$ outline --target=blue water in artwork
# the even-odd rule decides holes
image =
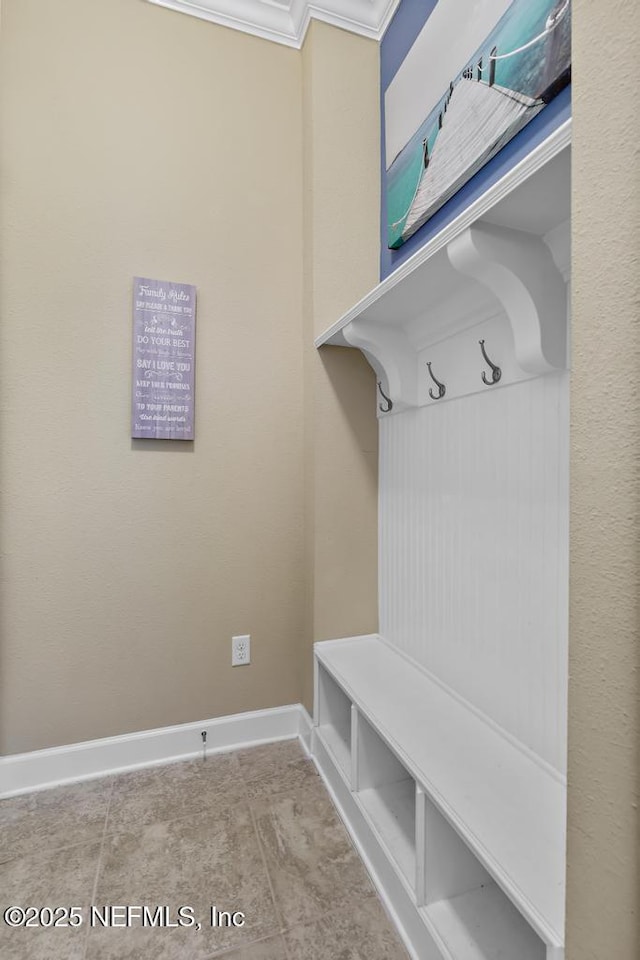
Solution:
[[[406,218],[424,171],[424,144],[426,139],[429,157],[433,151],[439,132],[438,117],[443,110],[448,91],[446,90],[408,143],[394,160],[386,174],[388,245],[393,246],[400,244]],[[515,0],[468,63],[476,69],[479,59],[483,62],[482,79],[488,83],[489,57],[497,47],[497,57],[509,54],[533,40],[544,31],[548,16],[558,8],[558,0]],[[495,61],[494,83],[532,98],[539,97],[555,77],[550,77],[547,61],[548,45],[543,38],[522,52]],[[565,13],[562,28],[561,49],[555,51],[555,74],[560,74],[570,63],[570,7]],[[461,73],[451,79],[455,85],[461,77]]]

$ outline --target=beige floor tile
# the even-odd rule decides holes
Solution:
[[[96,894],[96,904],[128,904],[169,907],[174,919],[180,906],[191,906],[203,929],[145,929],[138,924],[132,929],[92,929],[88,939],[87,960],[202,960],[216,951],[239,946],[277,932],[278,924],[259,847],[247,805],[243,802],[234,807],[167,822],[158,822],[135,831],[106,836]],[[225,911],[242,911],[247,919],[242,928],[212,928],[209,921],[211,904]]]
[[[369,899],[334,912],[311,924],[298,927],[284,934],[290,956],[296,960],[409,960],[409,956],[400,941],[398,936],[377,899]]]
[[[260,779],[251,780],[246,783],[247,794],[251,800],[287,795],[292,796],[303,790],[316,790],[320,792],[325,791],[322,782],[312,761],[307,759],[287,764],[283,769],[273,771]]]
[[[206,810],[223,809],[244,799],[244,787],[236,756],[232,753],[215,755],[205,760],[199,759],[146,769],[120,775],[115,778],[107,829],[109,833],[161,821],[165,821],[191,815]]]
[[[278,908],[287,927],[310,921],[347,903],[361,900],[374,894],[370,880],[325,790],[312,788],[290,795],[282,795],[257,801],[252,804]]]
[[[232,960],[406,960],[406,956],[317,773],[296,739],[228,754],[131,773],[0,802],[0,890],[5,904],[83,906],[84,925],[79,929],[0,929],[0,958],[6,960]],[[180,906],[191,906],[203,929],[142,929],[138,920],[133,929],[89,928],[89,901],[95,878],[107,810],[109,817],[96,890],[96,904],[166,907],[173,922]],[[221,910],[240,910],[247,916],[244,928],[210,928],[210,904]],[[288,929],[282,940],[281,923]]]
[[[246,780],[250,781],[263,778],[281,770],[292,762],[308,759],[298,739],[296,738],[267,744],[236,752],[242,773]]]
[[[282,936],[278,936],[261,941],[259,943],[249,944],[236,950],[215,955],[215,960],[257,960],[288,960]]]
[[[112,785],[111,777],[82,783],[70,785],[11,798],[0,800],[0,863],[36,851],[47,849],[56,849],[101,838]]]
[[[238,752],[237,756],[249,797],[253,799],[287,793],[311,786],[320,787],[321,781],[313,763],[304,752],[298,740],[294,739],[261,746]]]
[[[83,920],[82,926],[70,927],[11,928],[4,924],[0,925],[0,955],[3,960],[81,960],[84,954],[88,913],[98,861],[100,846],[99,839],[97,843],[85,844],[53,852],[39,853],[12,860],[0,866],[0,911],[2,915],[7,906],[36,907],[81,907]]]

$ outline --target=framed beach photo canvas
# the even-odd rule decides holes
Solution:
[[[412,235],[571,81],[571,0],[439,0],[385,93],[385,150],[388,247],[396,250]]]

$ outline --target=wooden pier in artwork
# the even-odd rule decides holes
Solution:
[[[491,83],[464,75],[451,90],[439,119],[439,132],[431,155],[427,157],[425,144],[425,167],[407,216],[402,236],[404,242],[441,206],[493,155],[545,105],[542,99],[534,99]]]
[[[571,69],[570,42],[570,0],[557,0],[541,32],[516,49],[500,54],[496,45],[487,56],[467,65],[456,82],[451,82],[441,102],[437,122],[437,134],[433,150],[429,153],[429,136],[423,140],[423,169],[408,211],[390,227],[395,230],[402,224],[402,234],[390,246],[397,248],[422,226],[444,203],[516,134],[570,81]],[[540,87],[534,98],[496,84],[497,62],[517,56],[544,43],[545,68]]]

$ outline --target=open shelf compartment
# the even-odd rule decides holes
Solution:
[[[351,781],[351,721],[352,705],[348,697],[321,664],[317,663],[317,721],[318,731],[325,746],[332,756],[336,764],[350,784]]]
[[[546,946],[500,888],[454,829],[422,790],[418,788],[417,807],[418,865],[417,896],[423,918],[454,960],[504,960],[511,957],[520,960],[545,960],[547,953]]]
[[[354,786],[357,792],[357,798],[380,842],[385,848],[411,889],[415,890],[416,874],[416,786],[414,780],[393,752],[375,731],[362,714],[356,712],[357,736],[357,760]]]
[[[488,869],[502,892],[495,896],[508,906],[516,905],[515,919],[521,925],[520,916],[548,947],[546,960],[561,960],[564,924],[564,888],[566,833],[566,785],[515,743],[505,738],[406,657],[400,655],[377,634],[316,644],[316,658],[339,683],[360,716],[364,715],[380,740],[401,762],[400,766],[440,809],[473,856]]]

